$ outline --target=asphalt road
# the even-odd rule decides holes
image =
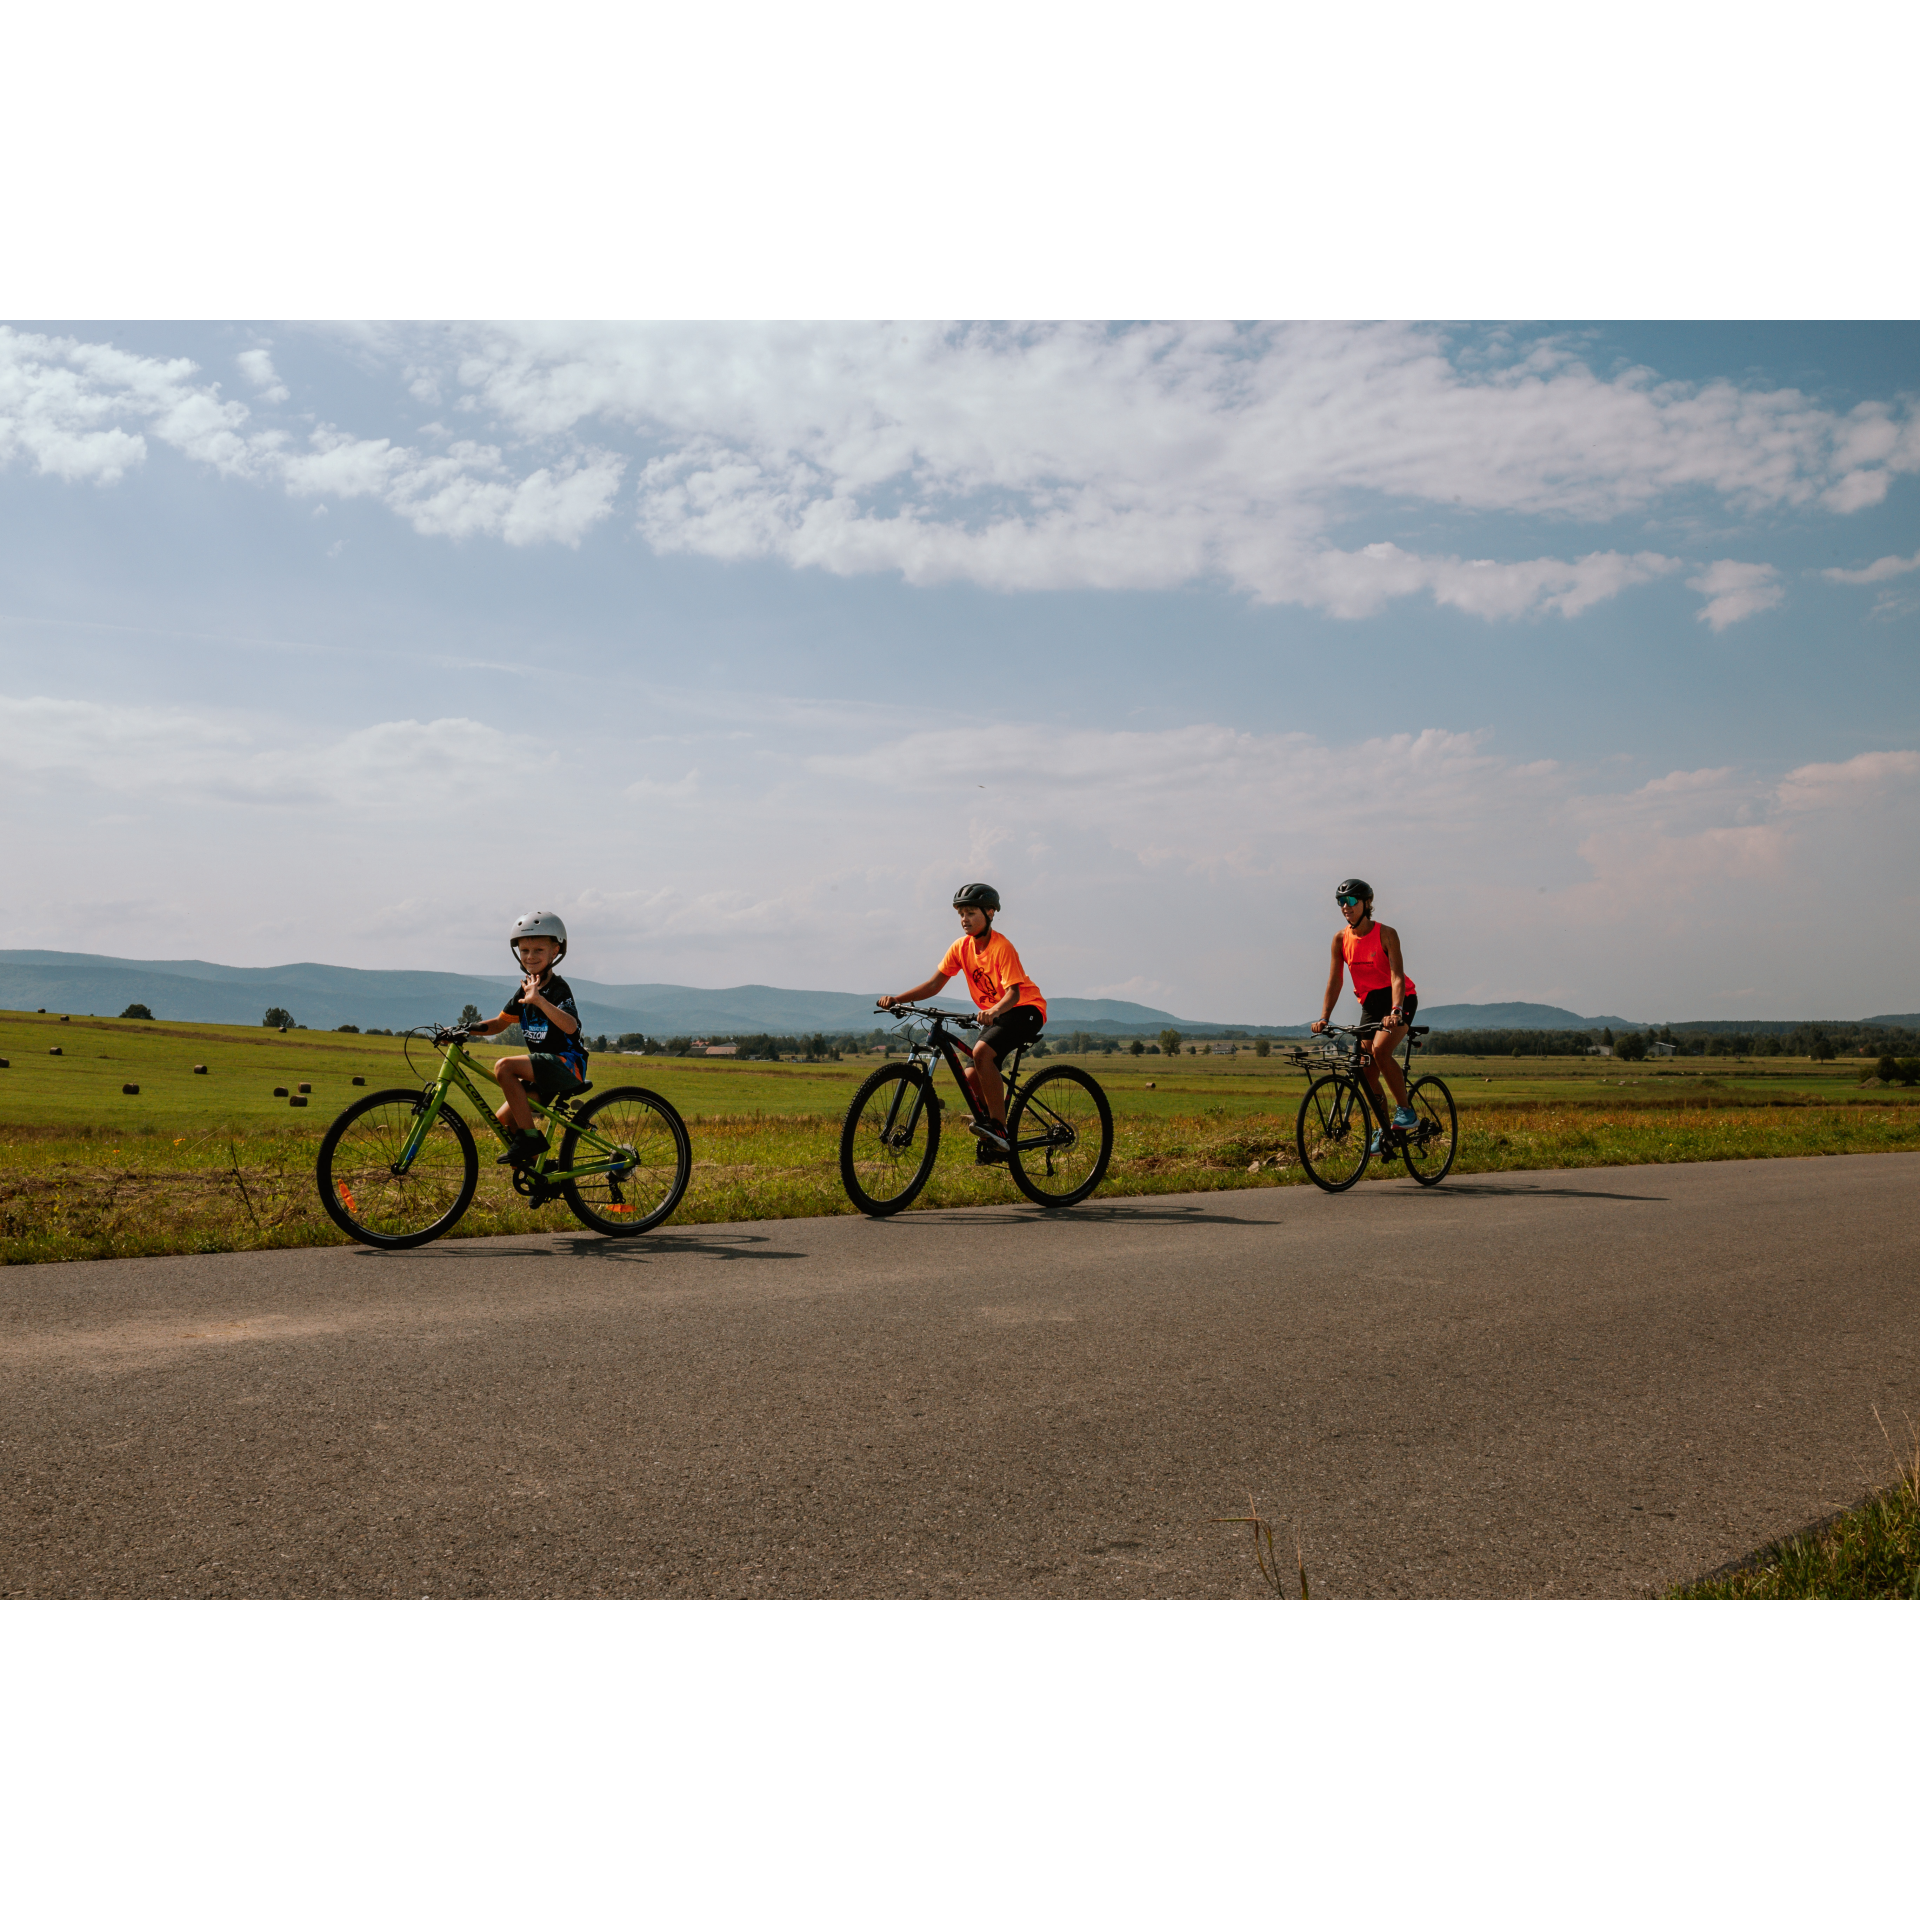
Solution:
[[[1256,1498],[1290,1551],[1296,1523],[1316,1596],[1639,1596],[1725,1564],[1892,1478],[1874,1407],[1897,1437],[1920,1415],[1920,1155],[1865,1156],[1461,1178],[1432,1191],[1375,1182],[1338,1199],[1295,1188],[1134,1200],[1045,1215],[1028,1207],[691,1228],[620,1243],[574,1233],[382,1254],[351,1248],[0,1269],[0,1592],[12,1596],[1247,1596],[1261,1592],[1245,1529],[1207,1525]]]

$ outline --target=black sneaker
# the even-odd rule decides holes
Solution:
[[[1009,1151],[1009,1141],[1003,1125],[986,1118],[976,1118],[969,1122],[970,1130],[980,1142],[1004,1155]]]
[[[496,1165],[516,1167],[528,1167],[536,1163],[548,1144],[544,1136],[537,1131],[520,1134],[510,1147],[508,1152],[497,1159]]]

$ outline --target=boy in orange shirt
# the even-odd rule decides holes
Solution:
[[[883,1009],[935,996],[954,975],[963,972],[978,1011],[979,1031],[967,1072],[970,1087],[989,1112],[990,1120],[973,1119],[969,1128],[995,1157],[1008,1153],[1004,1087],[998,1063],[1010,1050],[1038,1039],[1046,1017],[1046,1001],[1026,973],[1012,944],[990,924],[1002,904],[996,889],[983,883],[970,883],[958,889],[952,901],[964,931],[949,948],[934,976],[905,993],[881,996],[877,1004]]]

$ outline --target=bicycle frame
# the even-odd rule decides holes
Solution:
[[[936,1054],[945,1060],[970,1112],[978,1119],[990,1119],[989,1112],[968,1081],[958,1047],[946,1029],[950,1022],[973,1021],[973,1017],[917,1008],[901,1017],[929,1021],[930,1033],[915,1038],[908,1051],[908,1064],[929,1067]],[[937,1099],[934,1076],[930,1070],[919,1083],[912,1108],[902,1129],[899,1125],[900,1105],[909,1083],[902,1079],[885,1118],[883,1136],[902,1145],[913,1137],[926,1099]],[[1010,1105],[1017,1088],[1027,1042],[1013,1048],[1001,1072]]]
[[[1346,1054],[1322,1054],[1316,1061],[1303,1046],[1290,1049],[1295,1064],[1310,1072],[1316,1069],[1337,1075],[1348,1081],[1365,1100],[1383,1131],[1392,1132],[1392,1111],[1383,1092],[1365,1072],[1368,1056],[1365,1037],[1380,1030],[1385,1023],[1373,1022],[1350,1028],[1329,1025],[1325,1030],[1328,1034],[1343,1034],[1351,1037],[1351,1045]],[[1406,1030],[1405,1048],[1401,1063],[1403,1074],[1410,1074],[1412,1052],[1416,1050],[1417,1037],[1426,1030],[1410,1026]]]
[[[468,1070],[479,1071],[458,1040],[434,1043],[443,1048],[442,1064],[403,1147],[397,1166],[402,1172],[411,1165],[448,1098],[457,1087],[505,1146],[511,1147],[514,1141],[495,1115],[490,1100],[477,1089]],[[622,1173],[630,1165],[630,1156],[562,1110],[573,1096],[562,1096],[551,1106],[544,1105],[528,1094],[529,1104],[535,1114],[582,1140],[606,1158],[575,1164],[563,1172],[550,1172],[550,1153],[524,1173],[555,1188],[589,1175]]]

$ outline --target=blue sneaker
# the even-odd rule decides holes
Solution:
[[[1369,1145],[1370,1152],[1376,1155],[1384,1155],[1388,1149],[1387,1137],[1383,1130],[1377,1129],[1372,1133]]]
[[[1392,1118],[1392,1123],[1395,1128],[1403,1130],[1412,1130],[1418,1127],[1419,1121],[1417,1114],[1409,1107],[1402,1106],[1395,1109]]]

